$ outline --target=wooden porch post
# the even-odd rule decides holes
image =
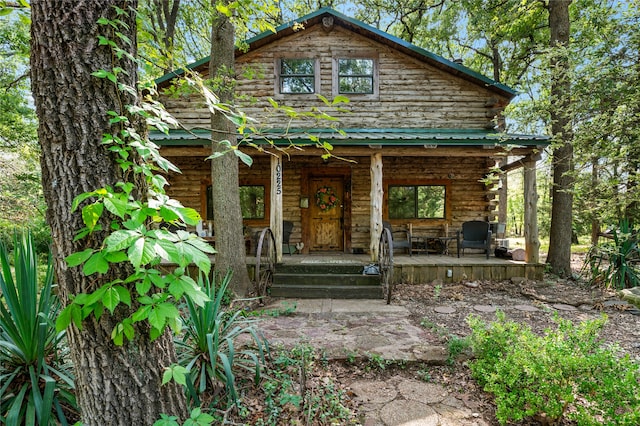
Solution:
[[[371,177],[371,191],[370,195],[371,205],[370,230],[370,247],[371,261],[376,262],[378,259],[378,244],[382,229],[382,222],[383,216],[382,212],[383,196],[383,181],[382,158],[382,153],[373,153],[371,157],[370,173]]]
[[[538,197],[536,185],[536,164],[539,154],[532,154],[525,159],[524,164],[524,229],[526,260],[527,263],[539,263],[539,250],[540,246],[537,219],[537,203]]]
[[[282,254],[283,234],[282,230],[283,212],[282,202],[283,186],[283,175],[282,158],[281,154],[271,155],[271,173],[270,206],[270,227],[273,233],[275,241],[275,245],[277,256],[277,262],[282,262]]]

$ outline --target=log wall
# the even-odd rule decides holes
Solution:
[[[395,231],[411,227],[415,236],[443,236],[446,228],[453,234],[467,220],[495,220],[493,193],[478,178],[486,171],[487,159],[483,157],[457,157],[455,162],[445,157],[383,157],[383,184],[386,192],[389,179],[425,180],[444,181],[450,184],[448,220],[390,220]],[[327,163],[317,156],[283,156],[283,219],[293,221],[294,227],[290,242],[294,244],[302,240],[302,218],[303,210],[300,206],[300,195],[306,195],[313,203],[313,195],[302,192],[302,177],[306,170],[314,169],[330,176],[332,167],[341,173],[345,168],[349,168],[351,195],[351,235],[350,248],[368,252],[370,240],[370,157],[352,157],[350,162],[333,159]],[[210,163],[199,157],[175,157],[170,159],[182,170],[182,174],[172,174],[168,177],[171,184],[167,193],[182,202],[185,206],[194,208],[204,215],[203,197],[202,190],[210,180]],[[270,174],[270,157],[266,155],[254,155],[253,166],[240,165],[240,183],[251,184],[269,182]],[[246,222],[247,227],[258,228],[269,226],[269,217],[263,220]],[[383,211],[383,217],[387,220],[386,202]]]
[[[238,80],[236,90],[243,111],[265,127],[284,128],[290,119],[281,113],[274,113],[266,99],[270,97],[283,104],[305,112],[316,106],[339,119],[343,128],[472,128],[481,129],[491,127],[493,117],[501,111],[495,105],[506,105],[509,101],[484,88],[447,73],[362,36],[338,27],[327,33],[317,25],[240,56],[236,62]],[[320,88],[318,93],[332,100],[334,93],[333,82],[334,58],[350,56],[370,57],[377,60],[379,90],[376,95],[349,95],[351,103],[344,105],[348,112],[337,112],[326,106],[313,94],[279,94],[276,78],[277,63],[280,58],[287,57],[318,58],[320,66]],[[174,98],[162,97],[163,104],[187,127],[209,128],[209,113],[204,103],[196,97],[182,97]],[[314,124],[307,120],[293,120],[292,127],[308,127]],[[319,123],[319,127],[327,127],[329,123]]]

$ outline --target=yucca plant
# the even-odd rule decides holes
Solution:
[[[231,404],[237,401],[236,373],[240,371],[251,372],[256,383],[260,380],[262,367],[268,347],[266,340],[262,337],[253,325],[256,320],[246,318],[241,310],[234,310],[224,306],[225,296],[231,277],[230,272],[217,284],[201,273],[198,282],[202,290],[206,293],[210,300],[202,306],[198,306],[187,297],[187,310],[188,316],[184,321],[184,336],[176,342],[180,364],[186,368],[188,378],[187,383],[188,395],[195,404],[199,404],[201,395],[206,392],[210,396],[216,397],[225,392]],[[236,340],[243,336],[242,349],[238,350]]]
[[[31,425],[68,424],[67,413],[77,413],[71,367],[67,355],[68,348],[64,344],[65,332],[57,333],[55,327],[55,319],[60,308],[60,301],[52,294],[53,280],[52,259],[49,255],[44,281],[39,283],[38,259],[30,233],[26,232],[20,237],[15,234],[13,255],[15,278],[9,260],[10,256],[4,244],[0,243],[0,416],[0,423],[10,425]]]
[[[627,219],[622,219],[618,229],[612,229],[612,241],[598,246],[593,246],[588,253],[584,267],[590,274],[591,282],[603,285],[608,288],[621,289],[634,287],[640,285],[640,248],[638,242],[638,232],[632,227]]]

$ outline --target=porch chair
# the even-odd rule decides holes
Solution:
[[[390,222],[386,221],[383,221],[383,228],[387,229],[391,232],[394,252],[397,249],[406,249],[411,257],[412,255],[412,236],[410,230],[402,231],[394,231],[391,226]]]
[[[489,258],[491,243],[491,237],[492,233],[490,227],[490,223],[482,221],[470,221],[462,223],[462,231],[457,231],[457,254],[459,259],[461,248],[464,255],[464,249],[467,248],[480,249],[485,251],[487,260]]]
[[[283,231],[282,235],[283,249],[283,255],[285,250],[285,248],[289,255],[292,255],[291,251],[290,238],[293,228],[294,224],[290,221],[283,221]]]

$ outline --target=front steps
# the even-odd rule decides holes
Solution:
[[[379,275],[362,275],[364,265],[358,264],[333,264],[327,263],[319,264],[278,264],[273,279],[273,283],[270,289],[270,295],[274,297],[301,298],[365,299],[382,299],[382,289]]]

